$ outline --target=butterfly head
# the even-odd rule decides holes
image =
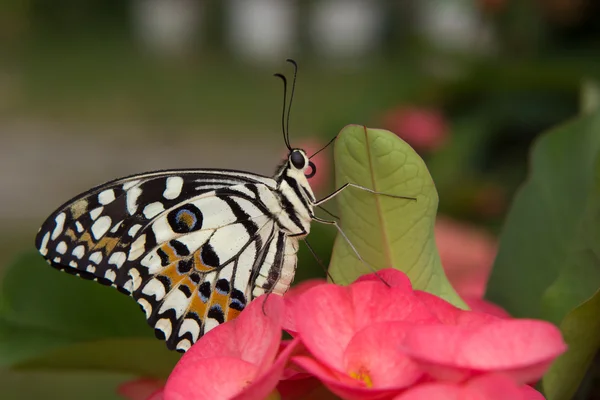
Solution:
[[[304,150],[300,149],[292,149],[288,157],[288,166],[293,169],[297,171],[301,172],[308,178],[312,178],[316,173],[316,167],[312,161],[311,162],[309,158]]]

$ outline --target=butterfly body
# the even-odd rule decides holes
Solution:
[[[42,226],[36,238],[36,247],[53,267],[78,276],[112,286],[135,299],[144,311],[149,324],[155,328],[156,336],[165,340],[170,349],[185,351],[200,337],[214,327],[237,316],[252,299],[266,293],[284,294],[291,284],[295,273],[299,240],[309,234],[315,198],[305,175],[311,165],[304,151],[294,148],[273,178],[240,171],[203,169],[159,171],[122,178],[96,187],[74,198],[57,209]]]

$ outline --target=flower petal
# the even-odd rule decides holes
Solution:
[[[146,400],[154,393],[161,390],[164,386],[165,382],[161,380],[145,378],[141,378],[121,384],[117,390],[118,394],[130,400]]]
[[[179,362],[167,381],[164,392],[164,400],[171,400],[229,399],[243,391],[256,376],[259,368],[255,365],[237,358],[225,357],[213,357],[211,358],[198,359],[191,363],[186,363],[184,367]]]
[[[216,357],[223,357],[238,358],[258,366],[260,370],[271,365],[277,353],[281,336],[281,323],[283,319],[284,306],[282,297],[277,295],[264,295],[253,300],[239,316],[238,318],[218,326],[210,331],[193,345],[184,355],[178,364],[188,365],[202,359]]]
[[[524,397],[523,388],[518,386],[516,383],[506,376],[497,374],[489,374],[475,378],[470,381],[463,384],[438,382],[426,383],[417,386],[408,390],[401,395],[396,397],[394,400],[429,400],[433,399],[442,400],[535,400],[535,398]]]
[[[343,368],[343,354],[346,346],[354,333],[354,315],[350,289],[332,284],[324,284],[312,288],[299,297],[294,308],[297,331],[308,350],[324,363],[333,368]]]
[[[273,392],[281,378],[282,378],[285,367],[290,357],[300,344],[299,337],[290,343],[279,355],[272,365],[258,376],[239,394],[232,399],[235,400],[261,400],[266,398],[269,394]]]
[[[372,400],[389,398],[400,391],[395,390],[370,388],[365,387],[363,383],[359,381],[346,376],[328,368],[323,364],[313,358],[304,356],[294,356],[292,361],[311,373],[324,383],[327,388],[342,398],[348,400]]]
[[[298,299],[303,293],[316,286],[328,283],[322,279],[311,279],[302,282],[294,286],[284,295],[285,307],[285,316],[282,328],[291,334],[296,334],[296,324],[293,310]]]
[[[461,310],[438,296],[422,291],[416,290],[414,293],[443,324],[456,325],[473,326],[495,321],[499,318],[496,316],[481,312]]]
[[[359,376],[371,383],[372,387],[380,389],[386,388],[393,389],[401,389],[413,384],[424,374],[416,363],[402,352],[400,345],[413,324],[397,322],[391,322],[377,323],[361,330],[352,338],[347,347],[344,355],[347,372]]]
[[[355,332],[376,322],[395,321],[402,321],[416,323],[427,323],[438,322],[438,319],[430,312],[426,306],[420,299],[416,297],[412,291],[408,291],[401,287],[389,287],[381,282],[372,281],[353,283],[350,288],[353,304],[354,324]]]
[[[384,281],[392,287],[397,287],[404,290],[409,291],[413,290],[410,280],[407,275],[403,272],[399,270],[392,268],[387,268],[385,269],[379,270],[376,274],[374,273],[363,275],[356,279],[354,283],[369,281],[375,281],[379,282]]]
[[[506,373],[518,383],[527,383],[539,379],[555,358],[566,350],[566,346],[558,329],[553,325],[544,321],[528,320],[524,319],[518,320],[499,319],[493,322],[476,326],[424,325],[415,326],[408,332],[404,342],[404,350],[434,377],[441,380],[459,381],[479,373],[496,371]]]

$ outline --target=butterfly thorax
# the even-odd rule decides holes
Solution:
[[[305,237],[310,231],[310,225],[314,215],[313,211],[315,199],[314,194],[304,173],[304,169],[295,168],[289,160],[278,172],[275,177],[278,184],[277,191],[282,212],[279,217],[282,222],[289,219],[294,223],[288,230],[288,235],[300,238]],[[288,224],[282,223],[283,227]]]

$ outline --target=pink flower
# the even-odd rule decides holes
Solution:
[[[499,374],[490,374],[481,376],[460,384],[440,382],[429,382],[413,387],[397,397],[393,400],[504,400],[544,400],[544,397],[538,392],[528,386],[522,386],[517,384],[507,377]]]
[[[383,123],[386,128],[396,134],[417,150],[430,151],[437,149],[447,140],[448,130],[445,119],[439,111],[431,109],[412,107],[399,107],[390,111],[384,115]]]
[[[121,384],[118,389],[118,394],[130,400],[162,400],[162,390],[164,386],[164,381],[155,379],[143,378]]]
[[[435,237],[442,264],[449,279],[453,286],[463,298],[481,298],[484,293],[497,251],[496,238],[484,231],[471,225],[442,216],[438,216],[435,226]]]
[[[369,399],[388,398],[426,382],[442,382],[453,387],[466,381],[490,374],[502,373],[520,393],[520,385],[540,378],[553,360],[565,350],[565,345],[557,328],[547,322],[530,320],[511,320],[480,312],[460,310],[439,297],[420,291],[413,291],[407,276],[398,270],[388,269],[362,278],[347,287],[328,284],[317,285],[298,294],[293,303],[296,332],[310,353],[293,357],[292,361],[319,379],[333,392],[345,399]],[[455,389],[470,391],[469,385]],[[391,287],[383,283],[380,278],[384,279]]]
[[[281,327],[284,316],[284,305],[282,296],[273,295],[269,296],[263,295],[250,303],[237,319],[221,325],[209,332],[184,355],[173,370],[166,384],[163,395],[165,400],[222,399],[265,399],[273,392],[283,373],[287,360],[298,344],[298,339],[292,342],[278,355],[281,339]]]

